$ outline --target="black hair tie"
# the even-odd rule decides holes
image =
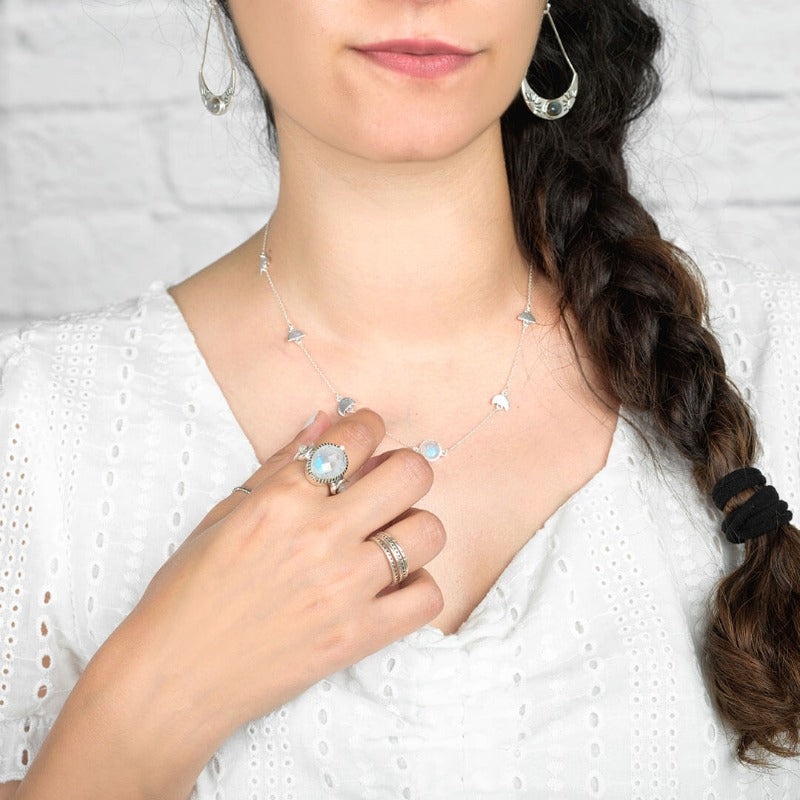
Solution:
[[[727,503],[735,496],[746,489],[766,485],[766,479],[759,469],[753,467],[745,467],[732,471],[723,477],[717,482],[712,491],[712,499],[721,512]]]
[[[730,512],[725,518],[722,524],[722,531],[731,543],[739,544],[762,535],[776,531],[779,526],[790,521],[793,516],[786,502],[780,499],[776,489],[770,485],[766,485],[766,479],[760,471],[753,467],[746,467],[734,471],[720,479],[712,490],[712,498],[720,511],[738,493],[749,488],[756,488],[755,493],[739,507]]]

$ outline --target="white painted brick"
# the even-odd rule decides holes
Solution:
[[[724,133],[724,142],[717,158],[713,152],[709,169],[720,172],[725,171],[730,175],[731,189],[728,200],[735,203],[800,203],[800,94],[777,98],[755,99],[744,104],[735,100],[719,98],[717,104]]]
[[[712,68],[709,73],[707,86],[698,83],[698,90],[709,89],[712,93],[751,97],[762,95],[780,96],[789,92],[800,92],[800,16],[796,8],[782,0],[761,0],[755,3],[750,0],[715,0],[707,5],[708,26],[703,32],[703,40]]]
[[[13,76],[0,99],[0,108],[77,106],[83,108],[90,104],[139,106],[181,100],[191,85],[196,86],[196,73],[183,69],[186,59],[194,60],[194,53],[200,42],[199,33],[191,29],[190,16],[181,11],[186,4],[155,0],[144,3],[125,3],[116,6],[94,0],[62,0],[36,3],[29,0],[7,0],[4,23],[8,48],[6,54]]]
[[[95,212],[78,219],[70,215],[35,217],[10,236],[10,245],[19,268],[12,270],[9,291],[0,292],[0,318],[22,316],[36,317],[78,309],[92,308],[114,298],[122,299],[142,292],[152,280],[161,279],[170,284],[194,273],[239,244],[265,222],[265,215],[237,213],[173,213],[161,219],[143,209],[130,212]]]
[[[26,216],[57,213],[98,206],[109,207],[153,206],[165,202],[168,192],[162,182],[156,142],[150,137],[145,119],[133,109],[113,109],[96,108],[84,112],[73,109],[22,111],[11,116],[6,133],[13,145],[14,153],[9,172],[9,187],[19,212]]]
[[[266,223],[268,209],[259,208],[248,211],[229,211],[222,213],[210,210],[202,212],[183,213],[159,221],[160,240],[174,243],[175,255],[169,265],[169,274],[175,282],[196,272],[237,246]],[[153,279],[167,278],[163,269],[158,269],[158,261],[153,261],[150,268]],[[257,270],[260,266],[254,262],[253,269]]]
[[[126,276],[112,265],[98,260],[98,241],[94,239],[85,219],[72,216],[37,215],[30,217],[27,223],[10,232],[8,239],[14,262],[11,272],[13,292],[0,296],[0,313],[11,316],[27,315],[33,317],[90,307],[107,295],[108,281],[113,281],[115,288]]]
[[[714,236],[712,240],[720,251],[738,254],[746,254],[753,260],[768,264],[780,265],[790,269],[800,270],[800,262],[797,255],[800,251],[800,205],[792,207],[783,206],[763,206],[759,207],[731,206],[713,211],[709,216],[715,223]]]
[[[697,203],[719,206],[727,202],[742,203],[794,204],[800,199],[800,97],[790,95],[781,99],[768,97],[750,100],[746,104],[725,97],[691,96],[682,110],[669,102],[654,117],[656,123],[629,159],[639,172],[650,170],[646,179],[638,179],[643,192],[680,207]]]

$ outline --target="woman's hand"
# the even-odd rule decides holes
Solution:
[[[443,608],[442,592],[423,566],[443,548],[446,534],[437,516],[411,506],[431,488],[434,473],[425,458],[409,449],[398,449],[370,458],[386,431],[379,415],[364,408],[331,425],[324,413],[264,464],[245,484],[253,494],[235,492],[215,506],[153,578],[137,606],[123,624],[127,647],[133,642],[150,675],[158,675],[162,682],[154,701],[175,706],[176,713],[190,706],[222,726],[217,735],[224,737],[246,721],[272,711],[320,679],[363,658],[433,619]],[[326,485],[313,485],[304,475],[305,463],[292,460],[300,444],[311,441],[343,444],[349,459],[347,491],[331,496]],[[409,578],[389,590],[391,570],[383,550],[366,537],[384,528],[400,543],[409,561]]]
[[[137,605],[98,650],[81,675],[15,796],[29,800],[54,797],[87,800],[186,800],[206,761],[239,725],[270,712],[327,675],[356,662],[433,619],[443,608],[441,591],[423,566],[441,550],[446,538],[438,517],[410,506],[429,491],[434,473],[424,457],[407,448],[370,457],[386,432],[380,416],[364,408],[331,426],[323,413],[244,483],[253,494],[235,492],[216,505],[154,576]],[[300,444],[311,441],[344,444],[349,460],[347,491],[331,496],[326,485],[314,485],[304,476],[305,463],[292,460]],[[408,555],[409,578],[391,589],[391,570],[382,549],[366,537],[385,526]]]

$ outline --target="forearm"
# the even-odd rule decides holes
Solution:
[[[224,731],[211,725],[213,715],[203,714],[201,708],[185,708],[187,701],[147,665],[136,666],[137,652],[133,642],[119,629],[91,661],[68,698],[54,725],[13,800],[109,800],[187,800],[199,773],[225,737]]]

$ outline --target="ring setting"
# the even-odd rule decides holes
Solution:
[[[349,462],[345,449],[342,445],[326,442],[316,445],[312,442],[300,446],[293,460],[304,460],[306,464],[305,473],[308,480],[316,484],[328,485],[332,495],[343,489],[345,481],[343,477],[348,468]]]

